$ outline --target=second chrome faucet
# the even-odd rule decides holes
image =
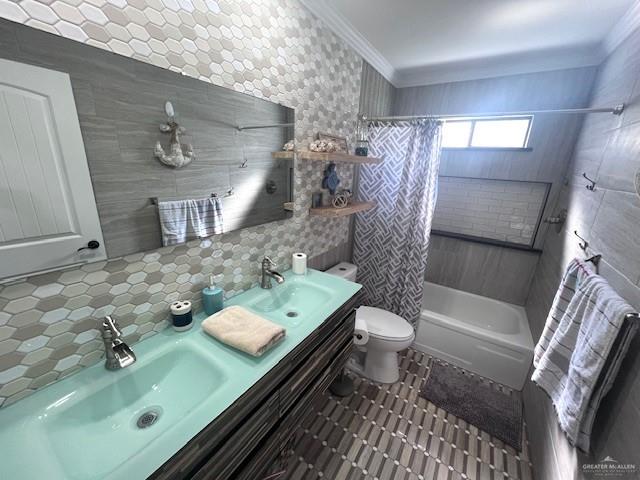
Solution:
[[[262,265],[261,286],[262,289],[271,289],[272,287],[271,281],[272,277],[279,285],[285,282],[284,278],[281,274],[271,269],[277,266],[270,258],[265,256],[262,261]]]

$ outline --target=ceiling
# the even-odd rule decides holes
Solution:
[[[499,75],[598,64],[604,56],[603,43],[613,28],[633,5],[634,0],[303,0],[309,9],[328,24],[335,32],[349,42],[368,61],[397,86],[405,86]]]

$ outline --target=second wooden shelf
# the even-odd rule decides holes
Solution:
[[[373,157],[366,157],[337,152],[330,153],[322,152],[314,152],[306,150],[296,151],[299,159],[304,160],[343,163],[374,164],[382,163],[382,159]],[[292,159],[294,156],[294,152],[288,151],[280,151],[272,153],[273,158],[282,159]]]
[[[326,206],[309,209],[310,215],[334,218],[346,216],[371,209],[376,206],[376,202],[353,202],[346,207],[340,209],[330,206]]]

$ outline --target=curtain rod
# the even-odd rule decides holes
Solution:
[[[611,113],[615,115],[621,115],[625,108],[625,104],[620,104],[613,107],[591,108],[567,109],[542,110],[507,112],[475,113],[451,114],[429,115],[396,116],[367,117],[366,115],[360,115],[361,120],[367,122],[382,121],[380,122],[391,121],[400,121],[424,119],[439,119],[444,120],[448,119],[461,118],[494,117],[507,117],[524,116],[536,114],[577,114],[600,113]]]

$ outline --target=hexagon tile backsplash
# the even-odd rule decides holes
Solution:
[[[293,251],[304,251],[312,257],[348,241],[349,219],[328,219],[307,216],[312,191],[319,190],[324,164],[296,161],[294,218],[181,245],[29,278],[25,281],[0,287],[0,406],[5,406],[62,377],[99,361],[104,352],[98,329],[100,317],[111,313],[118,319],[129,342],[133,343],[167,327],[168,304],[177,299],[191,299],[198,308],[205,277],[213,273],[229,297],[257,284],[260,258],[267,253],[286,270]],[[354,129],[360,85],[361,59],[295,0],[216,1],[212,0],[99,0],[14,1],[0,0],[0,16],[8,19],[208,81],[296,108],[296,133],[298,141],[305,142],[318,130],[350,135]],[[353,168],[341,166],[340,173],[345,187],[352,184]]]

